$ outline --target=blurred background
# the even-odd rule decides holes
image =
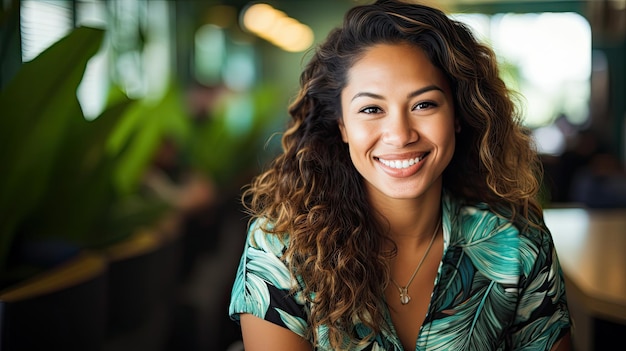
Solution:
[[[340,22],[346,10],[366,0],[270,0],[263,2],[235,0],[2,0],[0,16],[0,350],[29,350],[55,346],[70,350],[241,350],[238,326],[226,316],[230,291],[245,238],[246,218],[239,203],[240,190],[280,148],[280,133],[288,119],[287,106],[297,92],[299,74],[310,52]],[[626,0],[424,0],[471,26],[479,38],[493,47],[500,61],[502,77],[510,88],[521,93],[520,110],[536,141],[545,169],[542,200],[546,209],[581,209],[589,219],[581,228],[608,214],[612,237],[593,239],[612,246],[615,261],[590,261],[601,281],[618,281],[610,298],[582,288],[573,277],[581,250],[571,254],[563,245],[568,282],[580,296],[571,300],[581,317],[576,350],[601,349],[626,329],[626,221],[626,170]],[[560,217],[554,224],[556,245],[561,251],[561,225],[572,218]],[[598,312],[599,303],[613,312]],[[602,276],[609,266],[615,275]],[[576,249],[589,246],[585,238]]]

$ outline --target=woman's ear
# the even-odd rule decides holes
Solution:
[[[454,124],[455,126],[455,131],[457,134],[461,132],[461,123],[459,118],[455,118]]]

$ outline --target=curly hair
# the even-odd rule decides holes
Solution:
[[[519,226],[532,225],[542,215],[537,198],[541,168],[529,136],[522,127],[512,95],[500,78],[496,59],[492,49],[478,42],[467,27],[436,8],[392,0],[354,7],[347,12],[342,26],[331,31],[326,40],[316,48],[300,77],[300,91],[289,107],[291,118],[282,139],[282,152],[244,190],[242,199],[251,218],[268,218],[273,225],[267,232],[281,236],[288,232],[289,246],[283,257],[299,282],[311,306],[309,317],[309,337],[315,344],[319,338],[318,327],[323,326],[334,349],[351,348],[357,339],[352,322],[358,320],[370,329],[373,337],[384,325],[384,291],[390,279],[388,260],[395,253],[384,249],[387,237],[381,224],[376,221],[365,194],[362,178],[352,164],[347,147],[342,141],[338,125],[341,118],[340,92],[345,88],[348,70],[372,45],[408,43],[422,49],[433,64],[444,73],[452,89],[456,116],[460,124],[454,157],[443,175],[443,186],[451,195],[469,202],[483,202]]]

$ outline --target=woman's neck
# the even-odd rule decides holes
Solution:
[[[415,199],[390,199],[383,203],[379,202],[378,206],[374,205],[379,214],[384,218],[383,223],[388,223],[389,230],[388,234],[393,241],[398,245],[409,244],[412,242],[419,245],[425,241],[429,241],[436,226],[441,220],[441,189],[432,189],[419,198]],[[386,224],[382,227],[388,227]]]

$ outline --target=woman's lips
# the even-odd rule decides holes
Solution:
[[[386,166],[393,168],[401,169],[405,169],[419,162],[423,158],[417,157],[413,158],[401,160],[388,160],[380,158],[378,160]]]
[[[384,171],[388,174],[394,177],[405,177],[410,176],[414,174],[421,168],[423,164],[423,160],[430,154],[428,152],[417,156],[406,157],[394,156],[379,157],[375,157],[376,161],[378,161]]]

